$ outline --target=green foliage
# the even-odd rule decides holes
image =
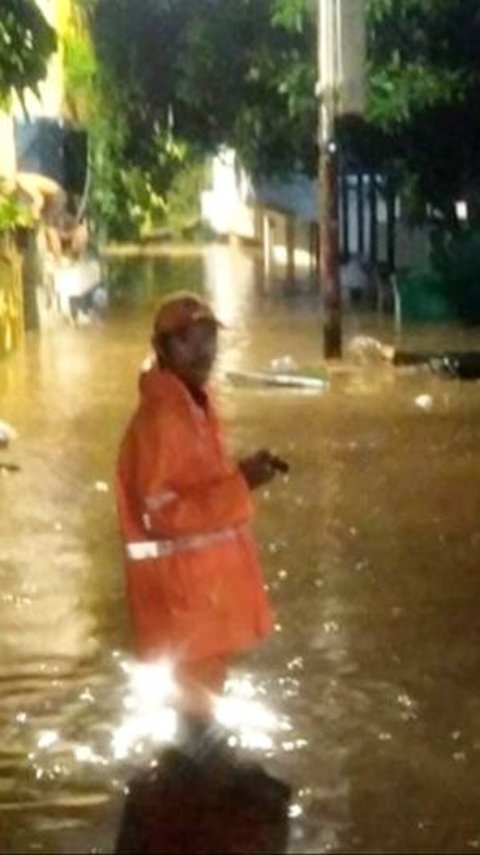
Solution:
[[[98,64],[96,73],[78,48],[73,53],[72,89],[90,75],[94,91],[102,94],[92,128],[98,209],[116,231],[134,228],[142,233],[173,216],[168,194],[180,170],[224,144],[234,146],[244,164],[253,172],[276,174],[300,168],[313,176],[317,168],[316,136],[318,103],[314,93],[317,74],[316,2],[303,0],[88,0]],[[463,197],[480,223],[480,0],[367,0],[369,99],[367,123],[347,117],[338,124],[342,149],[371,169],[387,169],[398,186],[406,187],[412,218],[420,222],[430,208],[451,229],[455,227],[454,200]]]
[[[128,154],[138,163],[150,155],[149,143],[155,123],[167,129],[171,120],[174,134],[197,152],[213,152],[221,143],[234,146],[245,163],[253,170],[280,171],[295,163],[314,163],[315,102],[312,96],[316,73],[314,32],[306,6],[297,0],[292,7],[283,0],[199,0],[191,4],[180,0],[146,0],[134,5],[128,0],[98,0],[94,27],[95,41],[102,63],[129,101],[128,124],[136,131]]]
[[[172,182],[167,197],[167,202],[165,214],[165,218],[175,237],[191,237],[198,233],[200,226],[200,195],[205,186],[205,176],[206,168],[203,158],[193,158],[188,158],[182,169],[177,173]]]
[[[368,0],[369,103],[368,118],[371,126],[382,133],[380,160],[392,159],[407,191],[410,209],[416,222],[427,221],[432,211],[449,231],[457,228],[454,204],[457,199],[467,199],[474,221],[480,221],[480,157],[478,143],[480,128],[480,56],[478,49],[480,34],[480,0]]]
[[[131,143],[130,129],[128,123],[128,110],[121,98],[110,89],[110,99],[106,94],[109,90],[104,80],[104,92],[100,106],[104,108],[92,117],[89,128],[90,137],[91,164],[93,177],[92,206],[95,218],[111,236],[118,238],[130,238],[143,237],[165,223],[167,212],[167,193],[178,171],[188,158],[188,150],[185,144],[177,143],[170,133],[158,128],[154,129],[148,157],[143,152],[141,159],[137,161],[129,154]]]
[[[82,28],[76,28],[68,33],[63,40],[65,84],[65,99],[72,117],[80,123],[86,122],[98,107],[98,95],[95,90],[95,84],[98,74],[98,67],[94,51],[87,31]]]
[[[116,238],[139,238],[164,223],[167,209],[166,195],[173,179],[188,156],[188,145],[172,133],[169,105],[161,113],[150,103],[142,89],[145,82],[141,80],[140,67],[148,75],[150,57],[143,62],[144,38],[153,52],[157,47],[149,34],[146,24],[151,22],[145,12],[149,5],[164,8],[168,3],[146,1],[144,10],[139,9],[137,35],[128,3],[114,2],[108,8],[115,18],[103,21],[116,47],[112,55],[116,62],[105,62],[101,50],[99,55],[91,36],[95,31],[92,21],[100,12],[96,0],[78,1],[76,26],[65,39],[66,95],[71,117],[88,127],[92,184],[90,197],[91,209],[99,230]],[[132,75],[123,80],[120,76],[123,66],[129,62],[129,54],[132,64]],[[115,26],[117,11],[125,14]]]
[[[26,227],[32,225],[32,216],[30,208],[17,199],[6,187],[5,185],[0,183],[0,233],[11,231],[18,227]]]
[[[272,25],[282,27],[289,31],[295,31],[300,32],[303,30],[305,22],[305,4],[304,0],[275,0],[272,11]]]
[[[369,0],[370,108],[370,116],[375,122],[387,126],[413,120],[418,112],[440,104],[449,104],[461,98],[479,75],[478,55],[472,43],[472,33],[478,32],[478,3],[466,3],[461,0],[396,0]]]
[[[464,90],[468,80],[466,73],[458,70],[440,69],[435,70],[416,63],[402,65],[400,58],[395,58],[390,64],[378,70],[371,78],[371,94],[370,117],[373,122],[388,129],[393,125],[398,125],[411,119],[420,110],[436,106],[441,101],[448,103],[454,102],[460,91]]]
[[[38,83],[46,76],[48,59],[56,47],[56,37],[54,31],[48,24],[33,0],[2,0],[0,23],[0,102],[6,103],[13,90],[22,101],[25,89],[31,89],[36,92]]]
[[[89,138],[90,166],[92,178],[90,198],[91,212],[99,230],[104,234],[111,233],[122,237],[128,235],[128,225],[125,210],[125,193],[121,165],[121,153],[124,147],[125,131],[121,112],[116,107],[114,98],[105,106],[105,110],[101,112],[102,101],[99,97],[98,105],[99,109],[92,115],[89,125]]]
[[[109,85],[108,80],[97,60],[90,35],[86,13],[91,6],[84,1],[76,4],[73,24],[63,39],[65,86],[65,99],[69,115],[72,120],[87,127],[89,135],[89,166],[92,180],[90,190],[90,211],[100,232],[108,231],[116,220],[120,208],[124,208],[125,191],[122,182],[120,153],[123,149],[125,136],[125,125],[121,100],[114,86]]]

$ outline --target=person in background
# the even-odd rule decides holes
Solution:
[[[78,220],[70,208],[72,203],[64,193],[51,198],[45,207],[44,216],[47,247],[56,262],[61,262],[65,259],[72,261],[80,258],[87,251],[89,240],[88,227],[85,219]]]
[[[34,222],[38,223],[44,215],[49,206],[57,204],[57,199],[59,205],[64,204],[65,194],[60,184],[50,177],[36,173],[17,172],[14,178],[14,187],[16,191],[20,196],[29,206]]]
[[[254,512],[251,491],[270,481],[288,466],[265,448],[235,463],[226,454],[220,422],[207,384],[217,353],[219,323],[208,304],[193,293],[181,292],[164,299],[155,315],[152,342],[156,362],[140,377],[140,402],[121,441],[116,478],[119,521],[125,549],[127,592],[137,652],[142,661],[169,660],[172,664],[184,719],[207,724],[212,712],[211,698],[221,693],[231,659],[259,643],[272,629],[272,615],[265,591],[250,525]]]
[[[365,263],[359,254],[350,256],[345,255],[341,258],[340,273],[340,282],[342,293],[346,297],[347,301],[353,305],[358,305],[366,294],[369,287],[369,279]]]

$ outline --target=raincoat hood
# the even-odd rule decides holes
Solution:
[[[156,362],[146,371],[142,371],[139,377],[139,390],[141,398],[146,401],[151,401],[160,399],[166,394],[187,392],[186,388],[181,380],[173,372],[160,368]]]

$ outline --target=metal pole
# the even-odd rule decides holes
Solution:
[[[338,73],[337,65],[338,21],[338,0],[318,0],[318,63],[319,77],[318,92],[319,98],[318,131],[319,167],[318,165],[320,254],[319,263],[320,287],[323,304],[323,333],[324,355],[326,359],[339,358],[342,354],[341,298],[339,268],[338,178],[337,148],[335,141],[335,119]]]

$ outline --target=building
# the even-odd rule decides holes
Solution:
[[[4,257],[0,287],[0,350],[9,351],[19,339],[19,331],[12,332],[11,306],[15,305],[15,329],[18,325],[19,305],[22,305],[22,324],[26,329],[48,326],[62,316],[71,314],[71,297],[77,297],[98,283],[100,269],[89,261],[86,267],[70,264],[51,244],[55,229],[65,231],[59,220],[71,198],[75,198],[79,209],[84,206],[87,180],[87,138],[85,132],[69,123],[65,102],[66,82],[64,49],[65,39],[72,24],[72,0],[36,0],[38,6],[58,36],[58,51],[50,58],[46,78],[38,84],[38,92],[26,91],[23,105],[15,95],[9,111],[0,111],[0,179],[5,193],[12,193],[31,209],[35,227],[22,230],[20,247],[22,256],[22,294],[12,297],[8,274],[8,262]],[[53,212],[56,208],[57,222],[53,222]]]
[[[220,237],[252,243],[262,248],[266,275],[273,275],[275,270],[292,280],[316,269],[318,245],[318,183],[301,174],[295,174],[283,179],[253,181],[240,166],[233,150],[224,148],[212,161],[209,187],[202,193],[201,206],[203,221]],[[339,175],[339,238],[342,257],[358,256],[370,267],[378,266],[391,270],[421,265],[426,261],[428,245],[424,230],[409,228],[403,219],[400,199],[390,196],[387,177],[351,168]]]

